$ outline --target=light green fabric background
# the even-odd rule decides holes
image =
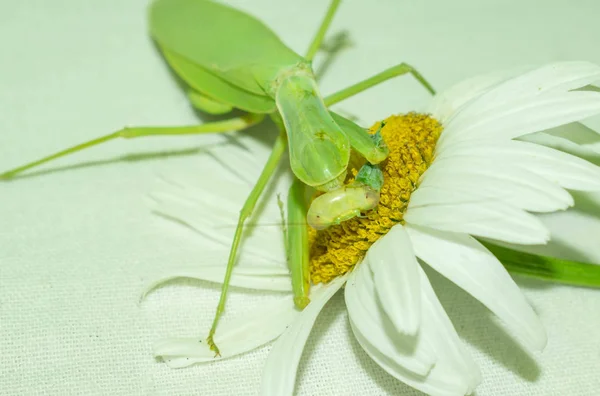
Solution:
[[[259,378],[269,346],[230,361],[173,371],[153,359],[150,346],[160,336],[205,334],[216,302],[216,289],[203,290],[199,284],[171,284],[157,291],[139,306],[138,297],[143,285],[174,266],[206,262],[202,255],[212,246],[185,230],[153,215],[148,194],[158,187],[157,179],[182,172],[214,172],[200,167],[206,154],[195,149],[224,139],[210,136],[118,142],[51,164],[52,172],[0,185],[0,395],[257,395]],[[199,122],[146,34],[145,0],[17,0],[0,2],[0,170],[129,125],[179,125]],[[321,85],[325,94],[404,60],[414,65],[440,90],[472,74],[525,64],[578,59],[600,63],[600,4],[597,0],[509,1],[448,0],[344,1],[330,31],[348,30],[354,46],[337,56]],[[526,280],[518,280],[548,329],[550,343],[543,353],[529,356],[493,321],[483,307],[440,277],[433,277],[437,292],[482,368],[484,378],[477,395],[591,395],[600,393],[600,291],[558,286]],[[318,321],[300,368],[298,395],[411,395],[415,392],[392,379],[367,358],[349,333],[342,295],[337,295]],[[294,49],[303,53],[327,5],[321,0],[239,0],[230,2],[261,17]],[[553,253],[600,262],[600,197],[577,197],[582,209],[545,217],[556,238]],[[429,96],[408,76],[386,84],[337,106],[369,123],[393,113],[422,108]],[[597,118],[588,124],[600,130]]]

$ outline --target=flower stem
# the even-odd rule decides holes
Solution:
[[[600,287],[600,265],[588,263],[566,260],[545,256],[522,252],[507,248],[491,244],[488,242],[482,242],[501,262],[510,273],[524,275],[555,282],[580,286],[593,287]]]

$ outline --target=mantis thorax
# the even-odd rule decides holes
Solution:
[[[315,77],[310,62],[300,62],[293,66],[293,67],[282,69],[271,82],[269,82],[265,88],[267,94],[272,97],[276,98],[278,92],[284,80],[294,76],[300,76],[307,77],[311,79],[315,79]]]

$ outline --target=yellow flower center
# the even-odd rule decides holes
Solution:
[[[370,246],[397,224],[404,223],[403,217],[412,193],[417,187],[418,180],[431,163],[435,146],[442,130],[441,123],[427,115],[411,113],[387,118],[381,133],[390,150],[389,156],[381,165],[384,177],[379,204],[376,209],[367,212],[365,217],[357,217],[321,231],[311,229],[309,234],[310,248],[310,268],[311,280],[314,284],[325,283],[351,270],[365,255]],[[375,133],[382,125],[378,122],[370,128],[370,133]],[[355,176],[362,164],[348,167]]]

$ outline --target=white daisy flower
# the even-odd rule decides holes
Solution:
[[[383,164],[385,179],[380,205],[364,218],[356,218],[311,235],[311,303],[301,312],[295,309],[290,296],[220,326],[215,337],[223,357],[236,356],[277,338],[268,357],[262,381],[262,395],[292,395],[301,354],[314,322],[324,305],[343,285],[351,328],[364,351],[390,375],[419,390],[432,395],[462,395],[471,393],[482,379],[478,367],[468,354],[430,284],[422,265],[430,266],[487,306],[525,346],[533,350],[543,350],[547,340],[544,326],[500,262],[475,237],[522,245],[547,243],[550,233],[533,213],[560,211],[574,205],[567,190],[600,191],[600,168],[577,157],[517,138],[600,114],[600,92],[577,90],[600,79],[600,67],[584,62],[568,62],[549,65],[519,73],[499,73],[468,80],[435,97],[423,115],[414,113],[388,118],[382,133],[390,148],[390,156]],[[212,189],[186,187],[159,196],[162,212],[188,224],[229,248],[231,230],[214,227],[225,219],[234,219],[239,208],[227,203],[231,197],[243,197],[248,188],[245,183],[211,183]],[[291,292],[290,278],[283,262],[285,258],[276,227],[266,227],[253,235],[255,239],[241,254],[246,260],[272,263],[268,265],[239,264],[231,283],[241,287]],[[214,360],[214,353],[199,339],[167,339],[156,344],[154,352],[174,368]],[[215,265],[169,276],[186,276],[221,282],[225,265]],[[227,162],[236,169],[246,169],[250,157],[233,148]],[[277,221],[277,207],[272,204],[260,222]]]

